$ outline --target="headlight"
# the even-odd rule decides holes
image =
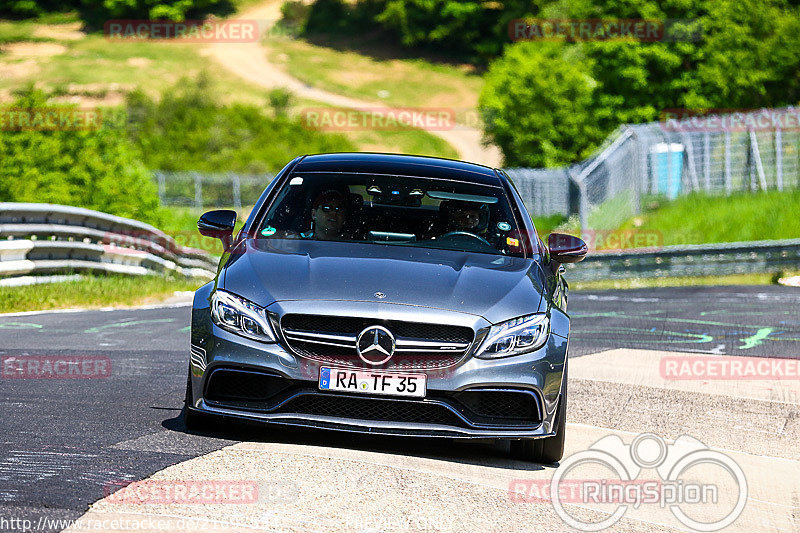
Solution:
[[[211,313],[213,322],[221,328],[239,335],[264,342],[276,342],[267,318],[265,309],[245,299],[221,290],[216,290],[211,297]]]
[[[492,326],[481,346],[476,353],[476,357],[485,358],[498,358],[522,354],[539,349],[547,340],[549,333],[549,318],[543,314],[536,314],[517,318]]]

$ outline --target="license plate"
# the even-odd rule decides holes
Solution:
[[[322,367],[320,370],[319,385],[320,390],[328,390],[369,394],[415,397],[425,397],[426,391],[426,374],[415,374],[363,371],[359,371],[337,368]]]

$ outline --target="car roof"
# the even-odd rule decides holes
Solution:
[[[343,172],[384,174],[457,180],[495,186],[503,186],[494,169],[482,165],[449,159],[409,155],[373,153],[331,153],[305,156],[294,168],[294,172]]]

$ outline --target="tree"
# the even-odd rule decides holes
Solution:
[[[39,130],[3,131],[0,135],[0,201],[53,203],[78,206],[150,222],[157,222],[158,198],[149,174],[140,162],[139,154],[128,140],[124,130],[103,126],[98,129],[49,131]],[[58,108],[47,103],[44,94],[38,91],[28,91],[11,105],[12,109],[34,113],[45,108],[54,109]],[[62,110],[71,106],[60,106]]]
[[[500,145],[508,163],[556,165],[580,161],[620,124],[654,121],[666,110],[684,108],[689,110],[773,107],[796,104],[800,98],[800,8],[783,0],[676,0],[665,2],[649,0],[560,0],[543,7],[540,17],[575,19],[643,19],[664,21],[670,32],[659,42],[642,42],[631,39],[515,43],[490,65],[480,103],[486,117],[486,135]],[[578,75],[594,81],[593,91],[579,90]],[[573,110],[585,123],[573,122],[569,113]]]
[[[577,155],[601,141],[605,132],[592,113],[598,86],[597,80],[592,77],[593,62],[582,54],[580,48],[565,48],[556,43],[523,42],[508,48],[501,61],[493,62],[486,75],[486,86],[479,100],[486,125],[486,135],[501,148],[505,156],[505,164],[512,166],[555,166],[573,161]]]

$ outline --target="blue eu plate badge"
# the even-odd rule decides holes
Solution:
[[[326,389],[330,387],[330,368],[326,368],[322,367],[320,375],[320,389]]]

